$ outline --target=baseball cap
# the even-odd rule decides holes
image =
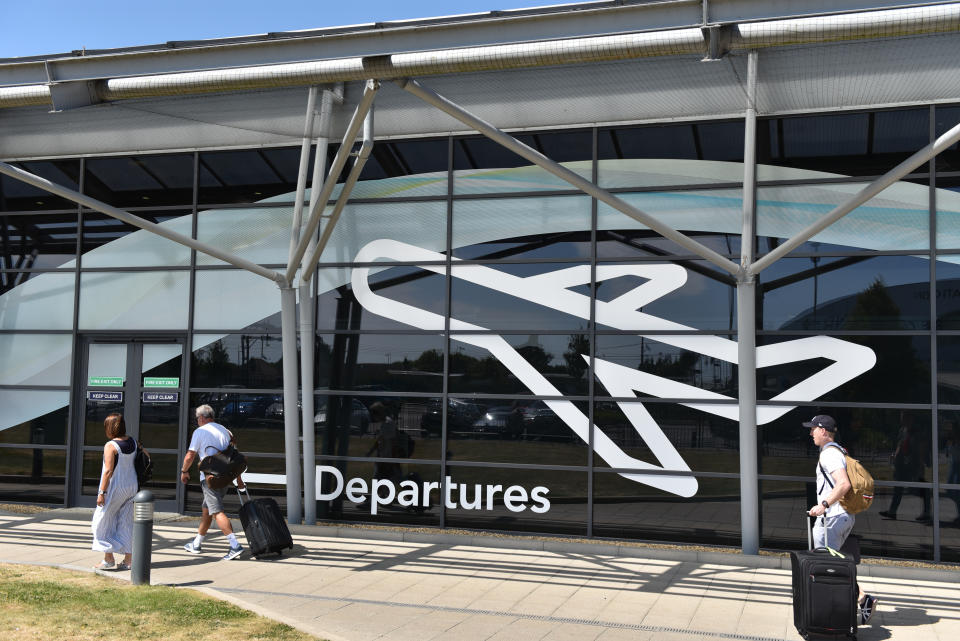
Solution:
[[[835,432],[837,429],[835,420],[830,415],[815,415],[810,421],[801,423],[803,426],[807,428],[821,427],[830,432]]]

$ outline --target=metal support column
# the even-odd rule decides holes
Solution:
[[[299,424],[297,408],[298,402],[298,378],[296,328],[296,291],[289,284],[280,286],[283,368],[283,395],[285,439],[284,438],[287,514],[287,521],[292,524],[299,524],[301,520],[300,457],[299,438]]]
[[[756,121],[757,51],[751,51],[748,56],[747,104],[744,131],[744,166],[741,259],[742,270],[737,277],[737,313],[739,416],[741,543],[743,553],[755,555],[760,551],[757,442],[756,335],[756,297],[755,276],[747,272],[754,258],[756,208]]]
[[[314,319],[314,301],[310,279],[304,279],[302,270],[299,288],[300,312],[300,362],[301,370],[303,476],[304,523],[311,525],[316,524],[316,449],[315,440],[316,433],[314,399],[313,393],[315,336]],[[320,135],[317,139],[314,166],[311,182],[311,192],[310,211],[314,209],[323,179],[329,141],[329,135],[333,104],[333,93],[324,89],[321,99],[320,114]],[[312,237],[307,248],[307,256],[311,255],[317,245]]]

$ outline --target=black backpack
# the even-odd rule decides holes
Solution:
[[[145,484],[152,480],[153,470],[153,463],[151,458],[138,440],[134,461],[134,466],[137,477],[138,489],[142,488]]]

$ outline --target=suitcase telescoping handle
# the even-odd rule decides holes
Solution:
[[[239,496],[241,505],[252,499],[250,498],[249,490],[246,486],[242,492],[238,485],[233,486],[236,488]],[[246,501],[245,497],[246,495]]]

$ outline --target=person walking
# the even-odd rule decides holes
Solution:
[[[801,425],[809,429],[813,442],[820,450],[815,474],[816,478],[818,504],[811,507],[808,511],[808,515],[819,519],[813,529],[813,548],[831,547],[837,551],[841,548],[853,529],[855,517],[847,512],[840,503],[840,499],[847,493],[851,486],[846,470],[846,451],[834,441],[838,427],[834,419],[827,415],[818,415]],[[878,598],[872,595],[866,594],[858,584],[858,603],[860,610],[860,623],[864,624],[868,622],[876,608]]]
[[[190,481],[190,468],[195,460],[201,461],[208,456],[224,450],[231,444],[235,444],[235,439],[232,433],[219,423],[214,422],[215,414],[210,405],[201,405],[196,408],[195,414],[198,426],[192,436],[191,441],[182,463],[180,480],[186,485]],[[244,550],[236,538],[229,519],[224,511],[223,498],[229,486],[215,490],[207,486],[204,473],[200,471],[200,483],[203,496],[202,515],[197,534],[194,539],[183,546],[185,550],[193,554],[200,554],[202,550],[202,543],[214,519],[219,528],[229,541],[230,549],[221,560],[231,560],[240,556]],[[241,477],[237,477],[237,485],[241,492],[247,491]]]
[[[103,552],[103,560],[95,566],[94,570],[130,570],[133,528],[133,499],[138,491],[137,477],[134,465],[136,442],[132,437],[127,436],[124,418],[120,413],[111,413],[104,421],[104,428],[108,440],[104,447],[102,471],[98,488],[97,503],[91,525],[93,536],[92,550]],[[113,554],[124,553],[124,560],[117,564]]]

